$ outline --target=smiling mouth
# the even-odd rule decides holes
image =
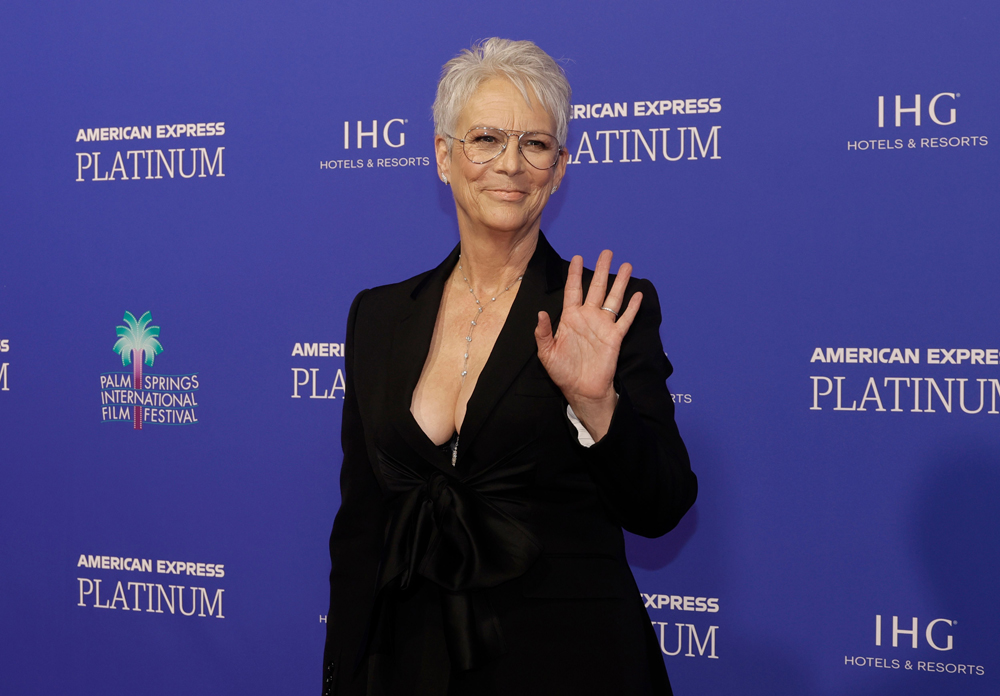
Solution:
[[[527,195],[527,193],[523,191],[515,189],[487,189],[486,191],[501,200],[510,201],[515,201],[519,200]]]

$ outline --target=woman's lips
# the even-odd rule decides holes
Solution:
[[[499,200],[511,202],[518,201],[525,197],[528,193],[515,189],[487,189],[486,192],[495,198]]]

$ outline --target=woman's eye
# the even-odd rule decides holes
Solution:
[[[551,144],[545,140],[532,139],[524,141],[523,147],[526,147],[534,151],[542,152],[551,149]]]

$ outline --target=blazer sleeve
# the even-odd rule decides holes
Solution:
[[[341,433],[343,460],[340,476],[341,504],[335,518],[329,544],[331,560],[330,587],[330,606],[327,618],[323,694],[365,694],[367,680],[366,671],[355,669],[371,610],[381,549],[385,514],[383,497],[368,456],[364,429],[355,388],[354,347],[355,329],[364,291],[355,298],[350,310],[345,345],[345,392]]]
[[[641,307],[622,344],[615,379],[615,389],[620,395],[609,430],[601,440],[589,448],[580,446],[581,454],[613,515],[623,528],[633,533],[650,538],[661,536],[674,528],[697,498],[697,479],[691,469],[689,457],[674,420],[674,404],[665,382],[673,370],[663,350],[659,332],[661,313],[656,290],[648,280],[636,280],[623,305],[636,290],[643,294]]]

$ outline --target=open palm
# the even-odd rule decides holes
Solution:
[[[642,300],[641,293],[634,293],[625,311],[621,309],[626,286],[632,271],[630,264],[622,264],[610,292],[607,288],[612,252],[606,249],[600,256],[585,300],[582,288],[583,258],[574,255],[569,268],[564,294],[564,304],[558,329],[553,335],[550,316],[545,312],[540,312],[535,333],[539,358],[551,378],[563,393],[575,411],[586,411],[589,405],[614,399],[613,380],[622,341],[630,327]]]

